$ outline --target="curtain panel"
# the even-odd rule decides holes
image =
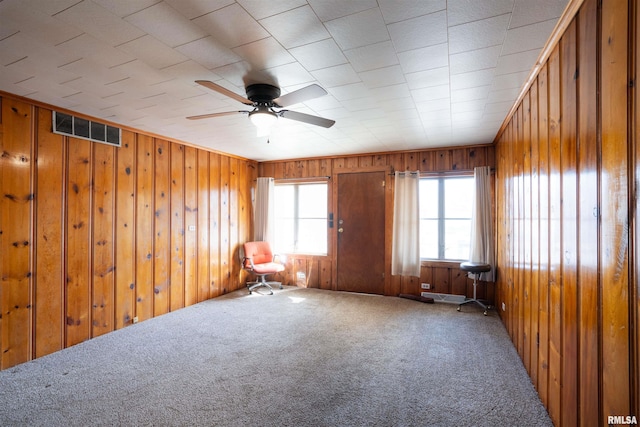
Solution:
[[[471,230],[470,261],[486,263],[492,265],[492,270],[488,272],[479,274],[477,279],[493,282],[495,281],[495,251],[493,227],[491,188],[491,174],[490,167],[474,167],[475,193],[472,217]]]
[[[420,236],[419,201],[419,171],[414,172],[395,172],[394,188],[392,255],[392,263],[391,274],[409,276],[420,277],[420,253],[419,240]]]
[[[256,194],[256,198],[254,208],[254,241],[266,241],[271,243],[274,236],[275,207],[274,200],[274,178],[268,177],[262,177],[257,179]]]

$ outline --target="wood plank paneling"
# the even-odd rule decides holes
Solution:
[[[171,232],[170,228],[171,218],[170,193],[171,189],[170,174],[170,147],[167,141],[156,138],[154,150],[154,248],[153,305],[153,313],[154,317],[170,312],[170,246]]]
[[[580,389],[578,406],[579,410],[579,423],[586,426],[592,420],[600,419],[598,409],[599,405],[598,386],[599,375],[598,328],[599,284],[598,271],[599,235],[598,209],[599,203],[598,160],[600,149],[598,145],[597,130],[598,113],[597,108],[597,28],[593,23],[597,21],[597,0],[586,0],[578,16],[578,103],[578,135],[579,147],[578,158],[579,202],[578,233],[578,276],[580,283],[578,288],[579,316],[579,379]]]
[[[184,220],[185,216],[184,165],[184,146],[176,143],[171,143],[171,175],[170,213],[171,211],[170,228],[170,310],[174,311],[185,306],[185,282],[184,273],[185,245],[185,225]]]
[[[549,188],[550,182],[549,153],[548,78],[548,68],[545,63],[538,76],[539,112],[539,166],[539,192],[538,196],[539,206],[539,246],[538,251],[540,255],[538,304],[539,310],[538,314],[539,318],[538,333],[538,391],[544,404],[548,409],[549,359],[549,321],[550,317],[549,296],[550,291],[549,276],[550,247],[549,220]]]
[[[219,248],[218,257],[219,261],[217,275],[217,287],[216,291],[220,292],[224,289],[229,289],[230,269],[230,236],[231,232],[230,227],[232,222],[230,217],[231,207],[230,205],[231,195],[230,187],[231,183],[231,168],[230,159],[227,158],[218,160],[219,170],[219,185],[220,191],[218,192],[219,222],[219,226],[216,232],[219,242],[218,246]]]
[[[540,261],[539,244],[540,238],[539,231],[540,225],[539,196],[539,135],[538,82],[536,79],[531,86],[530,99],[530,120],[531,146],[530,150],[531,178],[530,186],[531,208],[530,238],[531,262],[530,307],[530,364],[529,371],[533,384],[537,385],[538,381],[539,359],[539,344],[538,340],[539,334],[539,277]]]
[[[135,262],[136,258],[135,245],[136,181],[136,137],[134,133],[127,131],[123,131],[121,137],[122,146],[116,151],[117,162],[116,169],[116,206],[115,251],[116,255],[115,304],[115,328],[119,329],[130,324],[135,316],[136,300],[135,302],[136,289]]]
[[[34,196],[31,189],[32,149],[32,106],[23,102],[5,99],[2,103],[2,131],[0,135],[0,196],[0,269],[0,370],[31,359],[32,326],[31,321],[31,293],[32,283],[31,264],[32,228],[31,213]]]
[[[523,156],[522,167],[521,190],[522,194],[522,224],[521,231],[522,235],[521,239],[522,247],[522,260],[524,268],[521,270],[523,274],[522,312],[523,318],[523,331],[522,335],[523,349],[523,359],[525,367],[531,373],[531,356],[532,338],[531,331],[532,327],[531,320],[531,217],[531,149],[530,98],[528,93],[523,97],[522,106],[522,154]]]
[[[114,330],[115,269],[114,238],[114,188],[115,170],[114,147],[103,144],[94,144],[93,149],[93,196],[92,203],[93,207],[92,218],[92,267],[93,275],[91,307],[92,311],[92,329],[91,336],[95,337],[110,332]]]
[[[221,276],[222,285],[218,289],[218,294],[225,293],[234,286],[230,281],[234,276],[234,272],[238,271],[239,259],[238,254],[236,250],[239,243],[239,233],[240,229],[239,225],[240,211],[240,193],[239,188],[241,187],[240,174],[240,163],[238,159],[230,158],[229,177],[229,203],[228,242],[227,246],[220,244],[221,251],[227,247],[227,253],[223,256],[227,263],[222,265],[223,269]]]
[[[241,268],[240,257],[240,248],[243,242],[253,239],[252,216],[252,202],[251,197],[254,184],[253,178],[258,169],[252,165],[242,164],[239,165],[239,183],[237,188],[238,194],[238,232],[237,241],[233,249],[232,258],[232,265],[234,268],[230,280],[230,289],[223,289],[223,293],[229,292],[244,287],[245,279],[247,273]]]
[[[35,267],[37,283],[35,287],[35,340],[34,357],[40,357],[64,348],[64,289],[59,285],[65,282],[64,260],[64,206],[66,146],[63,136],[51,133],[52,114],[49,110],[38,109],[38,135],[36,188],[38,193],[47,195],[36,200],[36,254]]]
[[[419,170],[426,173],[447,172],[472,173],[473,167],[480,166],[495,167],[495,149],[491,146],[477,146],[460,148],[371,154],[342,157],[332,157],[294,161],[283,161],[265,162],[258,165],[258,176],[273,177],[277,179],[330,177],[329,183],[330,187],[329,193],[333,194],[332,185],[338,172],[346,170],[352,172],[377,170],[381,167],[387,167],[391,170]],[[426,281],[433,285],[431,292],[450,293],[454,284],[456,293],[465,294],[470,298],[473,294],[472,282],[460,274],[459,263],[440,263],[422,262],[421,279],[408,277],[391,276],[390,269],[386,274],[385,294],[396,295],[400,293],[421,294],[420,284]],[[334,289],[336,254],[330,250],[328,256],[313,257],[314,262],[304,268],[315,268],[318,262],[322,273],[318,279],[318,286],[324,289]],[[491,305],[494,305],[495,291],[494,285],[481,282],[478,286],[478,294],[480,298],[487,298]],[[296,285],[295,271],[288,270],[281,275],[286,285]],[[385,234],[389,265],[390,263],[391,221],[389,223]],[[335,243],[335,236],[337,228],[328,229],[330,249]],[[392,196],[386,202],[387,216],[391,219]],[[294,269],[298,258],[294,255],[288,255],[292,262],[287,265]],[[437,280],[431,277],[434,268],[440,269]],[[312,280],[307,286],[316,286]],[[386,184],[390,186],[392,182],[390,178]],[[328,212],[332,212],[331,203]]]
[[[1,102],[0,145],[2,153],[0,160],[0,253],[0,309],[0,370],[126,326],[172,311],[219,294],[214,282],[209,282],[209,254],[221,254],[217,235],[227,235],[223,251],[228,272],[241,270],[234,262],[232,246],[249,235],[251,228],[251,189],[257,176],[257,162],[210,152],[124,129],[121,134],[122,146],[118,148],[85,140],[53,134],[51,130],[52,111],[21,100],[4,97]],[[222,190],[226,195],[225,221],[220,221],[219,208],[207,209]],[[223,190],[220,178],[220,162],[227,164]],[[205,291],[198,295],[198,279],[206,276]],[[199,202],[204,206],[204,214],[199,216]],[[227,229],[219,231],[221,222]],[[209,163],[209,156],[218,159]]]
[[[632,365],[632,378],[635,378],[634,390],[635,400],[633,409],[635,413],[640,413],[640,251],[638,247],[640,240],[640,198],[637,194],[640,190],[640,95],[636,89],[632,92],[633,98],[633,113],[632,117],[633,123],[633,141],[630,145],[631,157],[633,163],[631,181],[636,195],[635,202],[631,204],[635,216],[632,222],[633,236],[632,246],[633,260],[632,276],[630,278],[630,283],[636,283],[632,293],[635,302],[633,309],[635,313],[635,331],[633,351],[635,355]],[[634,36],[633,41],[633,69],[637,78],[640,68],[640,55],[637,51],[640,47],[640,8],[634,2],[633,27]]]
[[[576,82],[577,76],[576,49],[576,24],[574,20],[569,26],[560,42],[561,70],[561,112],[562,122],[560,130],[561,150],[561,211],[562,283],[561,287],[562,293],[562,363],[561,367],[562,377],[561,415],[563,425],[578,425],[578,368],[576,364],[578,348],[578,326],[575,320],[578,316],[577,255],[577,224],[578,220],[577,197],[563,197],[567,194],[576,194],[578,188],[577,181],[577,154],[578,150],[577,137],[577,97]]]
[[[85,140],[74,138],[69,138],[67,191],[67,212],[66,231],[67,239],[66,246],[67,250],[66,267],[67,274],[66,283],[66,347],[85,341],[91,337],[91,285],[92,281],[91,260],[91,223],[89,219],[91,215],[91,205],[92,157],[91,153],[92,145]]]
[[[560,101],[560,60],[559,47],[551,53],[548,64],[549,114],[549,230],[550,237],[549,282],[549,404],[548,408],[551,418],[557,425],[560,421],[561,365],[561,314],[562,310],[561,291],[562,279],[561,275],[562,251],[561,206],[562,200],[560,171],[561,165],[560,127],[561,122]]]
[[[209,153],[202,151],[198,151],[197,164],[197,201],[198,205],[197,248],[197,281],[198,285],[197,290],[197,301],[201,302],[211,297],[210,275],[210,249],[209,245],[210,237],[210,228],[216,226],[210,223],[209,213],[210,203],[210,192],[209,183],[210,179],[209,162]]]
[[[629,292],[628,255],[629,247],[628,176],[627,103],[620,100],[627,100],[628,12],[628,0],[602,3],[601,70],[601,91],[609,95],[601,97],[601,135],[603,149],[601,153],[601,225],[600,234],[602,249],[600,253],[602,293],[602,333],[603,347],[607,349],[603,354],[603,373],[602,380],[603,414],[630,414],[629,365],[630,361],[629,324]]]
[[[185,211],[184,215],[185,219],[185,255],[184,259],[185,279],[185,306],[193,305],[198,302],[197,267],[197,252],[198,202],[198,191],[197,150],[191,147],[185,147]]]
[[[153,161],[154,143],[151,137],[144,135],[138,135],[137,143],[136,202],[136,282],[136,304],[135,315],[139,322],[153,317],[153,300],[154,296],[153,289],[154,281],[153,272],[153,244],[155,240],[153,231],[154,219],[154,191],[153,187],[154,179]]]
[[[628,207],[637,205],[637,120],[636,65],[629,66],[629,58],[638,61],[637,4],[628,1],[610,2],[586,0],[572,21],[568,21],[550,55],[497,138],[496,153],[499,164],[497,183],[498,248],[498,265],[508,273],[498,276],[498,298],[504,298],[508,307],[514,305],[520,288],[531,290],[531,310],[501,313],[509,334],[516,344],[521,333],[532,333],[532,354],[527,356],[528,346],[518,350],[555,425],[562,426],[611,424],[608,415],[639,416],[638,337],[630,331],[638,331],[638,290],[633,268],[628,260],[637,253],[637,232]],[[531,192],[509,191],[517,178],[510,172],[524,151],[512,129],[521,122],[520,111],[526,111],[527,97],[530,105],[531,139]],[[522,205],[531,207],[531,265],[511,261],[512,254],[518,259],[518,241],[511,238],[510,217],[516,217]],[[538,360],[534,361],[534,332]]]

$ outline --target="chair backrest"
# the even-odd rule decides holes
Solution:
[[[244,252],[244,257],[252,259],[254,265],[259,264],[268,263],[273,261],[273,253],[269,243],[264,241],[256,241],[254,242],[247,242],[243,244]],[[248,260],[245,260],[244,265],[245,268],[249,268],[252,266]]]

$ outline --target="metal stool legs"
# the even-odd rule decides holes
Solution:
[[[487,312],[490,307],[486,305],[481,302],[476,298],[477,294],[476,295],[477,281],[477,273],[474,277],[473,288],[473,297],[472,299],[468,299],[458,305],[457,311],[461,311],[461,306],[470,303],[475,303],[482,307],[484,310],[483,314],[486,316]]]

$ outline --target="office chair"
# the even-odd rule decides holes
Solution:
[[[279,285],[280,289],[283,288],[281,283],[276,281],[266,281],[265,276],[283,271],[285,268],[283,264],[276,262],[275,257],[268,242],[262,241],[257,241],[253,242],[247,242],[243,244],[242,264],[244,269],[258,276],[256,281],[248,281],[247,285],[250,295],[254,289],[261,287],[266,287],[270,292],[270,296],[274,293],[271,285]]]
[[[492,267],[490,264],[474,262],[462,262],[460,265],[460,269],[465,272],[474,274],[473,291],[473,298],[466,300],[458,305],[457,311],[461,311],[461,306],[465,304],[472,303],[476,303],[481,306],[484,310],[484,315],[487,316],[487,311],[490,307],[486,305],[481,302],[476,298],[477,278],[479,273],[486,272],[490,271]]]

